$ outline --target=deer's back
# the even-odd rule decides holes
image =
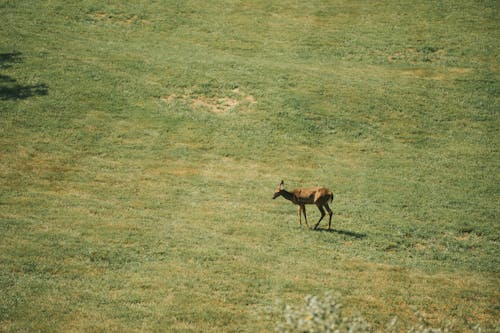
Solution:
[[[307,188],[301,188],[293,190],[293,192],[296,203],[307,204],[312,204],[319,200],[329,193],[331,192],[327,189],[323,187],[309,187]]]

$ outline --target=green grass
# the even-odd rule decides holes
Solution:
[[[0,332],[104,331],[141,331],[250,332],[273,331],[281,316],[275,303],[301,304],[306,294],[320,295],[327,291],[343,294],[347,312],[358,311],[377,328],[397,315],[403,323],[415,322],[414,306],[436,323],[452,319],[460,332],[479,324],[487,331],[499,330],[499,164],[498,143],[499,77],[498,60],[499,4],[495,1],[247,1],[166,1],[104,2],[85,0],[74,6],[63,1],[4,1],[0,6],[2,19],[0,59]],[[287,188],[323,185],[335,191],[333,231],[309,231],[297,225],[296,208],[283,200],[270,200],[275,188],[283,178]],[[311,206],[307,215],[314,222],[320,214]]]

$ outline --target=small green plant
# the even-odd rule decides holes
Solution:
[[[331,293],[328,293],[322,298],[310,295],[305,298],[305,306],[301,308],[295,309],[287,304],[284,309],[284,321],[277,326],[277,332],[281,333],[302,332],[336,332],[340,333],[345,332],[373,332],[370,324],[358,314],[354,316],[345,316],[343,313],[343,308],[341,303],[337,301]]]
[[[362,333],[381,332],[375,330],[370,323],[363,318],[360,314],[350,316],[343,314],[343,305],[330,293],[326,293],[323,298],[309,295],[305,298],[305,306],[295,309],[288,305],[284,306],[283,321],[276,326],[276,331],[280,333],[292,333],[296,332],[305,333]],[[401,328],[397,316],[388,322],[383,332],[390,333],[402,332],[415,333],[443,333],[452,332],[453,325],[450,321],[440,327],[434,327],[429,323],[421,312],[415,311],[417,319],[417,323],[408,328]],[[480,333],[483,331],[478,324],[471,328],[471,332]]]

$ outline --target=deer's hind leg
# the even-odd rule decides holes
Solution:
[[[328,204],[326,202],[324,206],[325,207],[329,215],[329,223],[328,230],[332,229],[331,228],[331,222],[333,213]]]
[[[314,228],[316,230],[321,221],[324,217],[326,215],[325,211],[322,206],[322,205],[318,203],[316,204],[319,210],[320,210],[321,216],[317,223],[316,224]]]
[[[302,209],[300,205],[296,206],[298,207],[298,211],[299,225],[302,225],[301,219],[302,217]]]

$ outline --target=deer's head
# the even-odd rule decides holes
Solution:
[[[283,180],[282,180],[278,187],[276,189],[274,194],[273,195],[273,199],[275,199],[279,196],[280,196],[284,188],[284,184]]]

